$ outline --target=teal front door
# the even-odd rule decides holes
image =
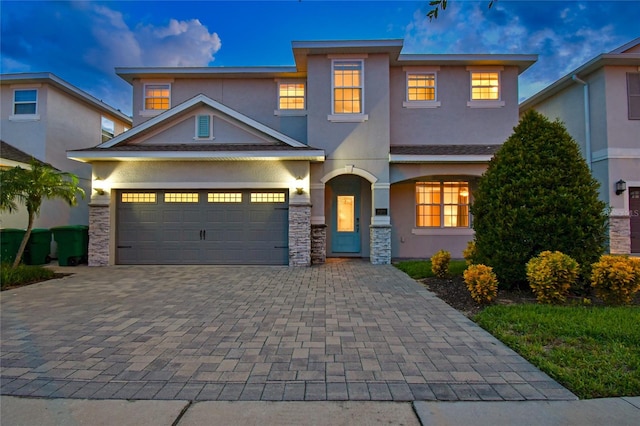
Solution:
[[[359,253],[361,249],[360,220],[360,183],[358,179],[353,177],[339,178],[333,186],[332,213],[332,226],[331,251],[334,253]]]

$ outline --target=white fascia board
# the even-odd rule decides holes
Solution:
[[[118,76],[127,82],[131,84],[134,78],[171,78],[175,77],[202,78],[213,77],[222,75],[237,78],[257,76],[274,76],[284,74],[292,74],[299,73],[295,66],[257,66],[255,67],[151,67],[147,68],[143,67],[116,67],[115,71]]]
[[[174,107],[119,135],[102,144],[98,145],[98,148],[109,148],[134,137],[138,134],[154,126],[191,108],[199,103],[202,103],[235,119],[259,131],[272,137],[293,147],[306,147],[307,145],[281,133],[238,112],[202,94],[200,94]]]
[[[493,157],[493,155],[400,155],[390,154],[389,159],[390,163],[488,163]]]
[[[325,49],[329,48],[338,50],[341,48],[368,48],[403,47],[404,39],[384,39],[380,40],[331,40],[309,41],[292,41],[292,49]]]
[[[226,161],[285,160],[298,160],[323,162],[325,158],[325,154],[323,150],[303,151],[276,151],[272,152],[266,151],[200,151],[196,152],[188,151],[138,151],[132,152],[112,151],[106,150],[103,152],[92,150],[90,151],[75,151],[67,153],[67,158],[74,160],[83,162],[104,161],[185,161],[193,160],[198,161],[212,160],[215,161]]]

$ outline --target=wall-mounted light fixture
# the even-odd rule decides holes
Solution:
[[[303,178],[300,176],[299,175],[296,179],[296,191],[298,195],[302,195],[304,191],[303,182]]]
[[[103,195],[105,194],[105,190],[104,181],[98,177],[96,177],[93,182],[93,188],[98,194],[99,195]]]
[[[616,196],[617,195],[619,195],[623,193],[626,189],[626,182],[623,180],[621,179],[615,183]]]

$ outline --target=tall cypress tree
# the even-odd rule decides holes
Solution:
[[[577,144],[559,121],[552,122],[536,111],[529,111],[524,115],[512,134],[493,158],[479,183],[471,209],[473,214],[476,246],[475,262],[492,266],[503,286],[512,287],[526,282],[525,266],[529,259],[546,250],[557,250],[569,255],[579,262],[585,273],[603,252],[607,238],[607,219],[606,204],[598,199],[598,182],[593,178]]]

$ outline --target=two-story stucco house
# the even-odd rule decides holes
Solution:
[[[518,121],[518,76],[538,59],[535,55],[466,55],[402,54],[402,40],[371,40],[363,41],[293,41],[294,67],[119,68],[116,73],[133,86],[133,129],[98,146],[67,153],[70,158],[93,164],[93,176],[103,188],[93,193],[90,226],[90,265],[171,263],[307,265],[324,262],[327,257],[364,257],[376,264],[389,263],[392,258],[425,258],[444,248],[457,258],[473,235],[469,206],[476,181],[501,143],[505,141]]]
[[[611,208],[609,234],[611,253],[623,254],[640,253],[640,37],[614,50],[598,56],[557,81],[522,103],[521,113],[534,109],[552,119],[560,119],[580,146],[594,177],[600,182],[600,196]]]
[[[80,179],[80,185],[89,196],[91,190],[91,166],[67,159],[66,150],[85,147],[90,144],[98,144],[132,127],[131,118],[51,73],[0,74],[0,139],[6,143],[0,153],[0,165],[6,167],[27,166],[31,157],[51,165],[59,170],[77,175]],[[88,224],[89,201],[88,197],[73,208],[59,200],[45,200],[34,226],[46,228],[64,225]],[[22,207],[15,213],[2,212],[0,216],[0,228],[24,228],[28,225],[26,209]],[[19,156],[18,151],[26,155]]]

